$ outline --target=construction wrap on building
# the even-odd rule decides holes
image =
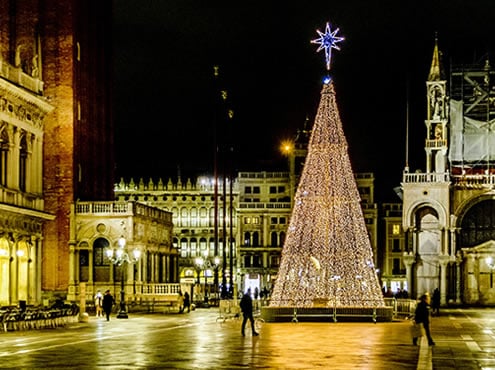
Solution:
[[[449,158],[452,164],[471,163],[495,161],[495,119],[488,121],[480,121],[464,116],[462,101],[450,100],[450,145]]]

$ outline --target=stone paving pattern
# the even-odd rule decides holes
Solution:
[[[78,323],[65,328],[2,333],[0,337],[0,368],[31,369],[232,369],[434,369],[495,369],[495,309],[462,310],[458,309],[442,310],[441,317],[432,317],[432,334],[437,345],[428,347],[425,339],[420,346],[413,346],[409,330],[411,323],[405,319],[386,323],[264,323],[260,329],[260,336],[254,338],[248,330],[244,338],[240,333],[240,320],[229,320],[224,323],[215,321],[218,314],[215,308],[197,310],[187,314],[130,314],[128,319],[117,319],[113,317],[109,322],[91,317],[89,323]]]

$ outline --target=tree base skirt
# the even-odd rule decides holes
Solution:
[[[261,308],[261,317],[267,322],[390,322],[393,318],[393,308],[388,306],[376,307],[286,307],[276,307],[266,306]]]

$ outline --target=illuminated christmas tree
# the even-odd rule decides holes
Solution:
[[[360,198],[348,154],[348,148],[337,106],[333,81],[329,78],[323,85],[320,102],[310,138],[306,160],[294,200],[294,206],[282,254],[281,264],[270,302],[270,307],[314,307],[318,306],[341,307],[377,307],[384,306],[383,297],[373,261],[373,254],[360,203]],[[318,50],[325,49],[327,60],[327,70],[330,66],[330,52],[342,38],[336,37],[337,30],[332,33],[328,25],[325,34],[318,32],[322,38],[314,41],[321,44]]]

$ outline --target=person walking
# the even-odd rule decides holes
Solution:
[[[428,294],[423,294],[420,298],[420,302],[417,304],[415,312],[415,320],[416,324],[422,323],[426,336],[428,340],[428,344],[431,346],[436,344],[435,343],[432,338],[430,332],[430,308],[429,303],[430,305],[430,299]],[[417,341],[418,337],[413,337],[413,344],[417,346]]]
[[[189,313],[190,311],[190,297],[188,293],[189,292],[185,292],[184,294],[183,303],[183,311],[185,311],[187,307],[187,312]]]
[[[441,315],[440,314],[440,310],[439,312],[440,306],[440,292],[438,288],[435,288],[432,298],[432,315],[437,316]]]
[[[110,315],[114,304],[114,299],[110,292],[110,290],[106,290],[104,295],[102,304],[103,310],[105,313],[107,321],[111,320],[110,319]]]
[[[103,295],[99,289],[96,294],[94,299],[96,312],[96,317],[103,317],[103,307],[102,309],[103,301]]]
[[[241,332],[243,337],[245,334],[245,326],[248,320],[250,320],[252,331],[252,336],[256,336],[260,335],[256,332],[253,314],[253,304],[251,296],[251,289],[249,288],[242,298],[240,302],[240,307],[243,314],[243,319]]]
[[[183,313],[184,309],[184,299],[183,295],[181,291],[179,291],[178,303],[179,307],[179,313]]]

